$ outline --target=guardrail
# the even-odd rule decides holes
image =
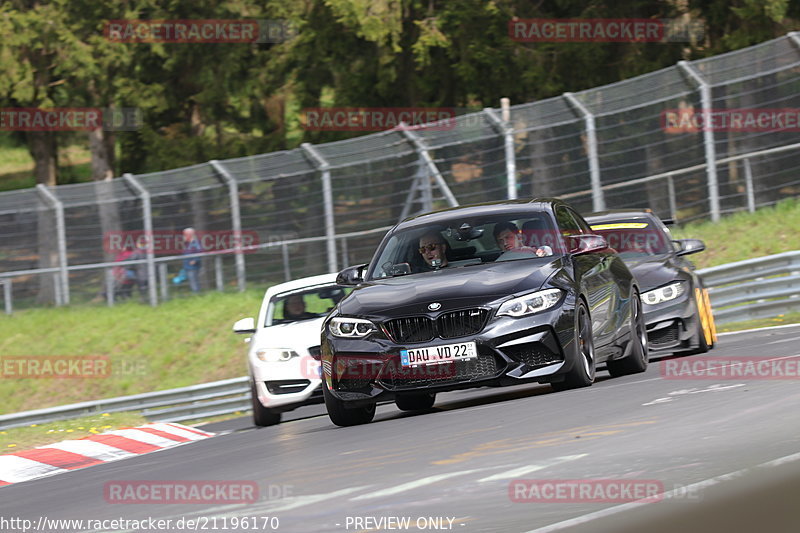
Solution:
[[[39,424],[102,413],[137,411],[152,421],[178,421],[202,418],[250,410],[250,388],[248,375],[226,380],[180,388],[100,400],[91,401],[0,416],[0,430],[34,424]]]
[[[745,320],[775,316],[786,311],[800,310],[800,251],[793,251],[702,269],[697,271],[703,278],[705,285],[709,290],[709,295],[714,312],[715,321],[720,324]]]
[[[249,411],[251,407],[249,377],[244,376],[215,382],[181,388],[67,405],[0,416],[0,429],[38,424],[107,412],[137,411],[152,421],[181,421]],[[709,290],[716,322],[723,323],[772,316],[788,310],[800,309],[800,250],[698,270]]]

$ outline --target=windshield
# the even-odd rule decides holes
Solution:
[[[549,213],[542,211],[502,216],[491,216],[466,219],[462,217],[425,226],[418,226],[394,233],[382,246],[367,276],[369,280],[405,275],[410,275],[442,269],[461,268],[493,262],[520,260],[550,260],[553,255],[562,253],[563,247],[560,236],[555,230]]]
[[[673,251],[670,239],[663,227],[646,218],[638,218],[604,222],[591,225],[593,233],[603,236],[608,242],[610,247],[615,249],[622,258],[633,258],[667,254]]]
[[[343,287],[333,284],[309,288],[305,288],[278,294],[271,298],[268,307],[265,326],[285,324],[324,317],[353,289],[349,287]]]

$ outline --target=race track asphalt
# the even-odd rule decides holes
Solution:
[[[41,531],[186,531],[186,519],[199,520],[191,530],[315,532],[342,531],[401,531],[521,532],[559,530],[612,531],[635,525],[634,532],[670,517],[702,515],[713,521],[731,508],[719,503],[718,490],[767,486],[781,494],[800,483],[800,377],[767,379],[765,375],[722,377],[719,369],[704,379],[668,379],[665,365],[704,359],[699,355],[652,361],[646,373],[614,379],[601,370],[593,387],[557,393],[544,384],[498,389],[478,389],[440,395],[432,411],[408,414],[389,404],[380,406],[373,424],[342,429],[331,424],[322,405],[304,407],[288,415],[279,427],[254,428],[247,417],[203,427],[220,434],[213,438],[141,456],[0,488],[0,531],[22,531],[20,521],[3,525],[2,519],[27,519]],[[104,494],[106,484],[141,480],[169,483],[191,480],[219,480],[257,483],[260,492],[255,503],[111,503]],[[769,374],[797,367],[800,356],[800,325],[721,336],[712,357],[750,357],[769,362]],[[594,479],[588,486],[606,488],[622,485],[659,488],[658,502],[627,504],[619,500],[595,503],[545,492],[544,480],[559,482]],[[51,519],[83,520],[170,519],[169,527],[142,528],[46,526]],[[800,530],[800,514],[779,506],[758,517],[763,532]],[[744,518],[758,511],[742,503],[755,501],[747,496],[732,501]],[[699,518],[674,531],[714,531]],[[538,480],[540,493],[514,480]],[[390,517],[407,518],[408,528]],[[514,501],[538,495],[542,501]]]

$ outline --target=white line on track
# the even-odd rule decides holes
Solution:
[[[340,497],[369,488],[369,486],[360,486],[358,487],[351,487],[328,493],[292,497],[285,500],[283,504],[275,507],[267,506],[266,508],[271,512],[286,511],[305,506]]]
[[[757,328],[730,332],[719,333],[718,336],[723,336],[739,334],[746,333],[763,332],[767,332],[771,330],[778,329],[790,328],[795,327],[800,327],[800,324],[784,324],[786,325],[773,326],[761,328]]]
[[[479,469],[467,470],[434,475],[423,478],[382,490],[351,498],[351,501],[365,500],[395,495],[399,493],[415,489],[421,486],[428,485],[446,479],[480,471],[485,469]]]
[[[610,507],[596,512],[590,513],[529,531],[526,533],[547,533],[586,523],[591,521],[655,503],[697,489],[707,488],[729,480],[738,478],[758,468],[776,467],[791,462],[800,460],[800,453],[796,453],[766,462],[750,468],[743,469],[704,480],[657,495],[654,500],[646,501],[641,500]]]
[[[550,461],[547,461],[542,464],[528,465],[485,477],[477,481],[479,482],[484,482],[508,479],[512,479],[541,470],[559,464],[570,461],[573,461],[587,456],[589,454],[577,454],[579,455],[564,456],[556,458]]]

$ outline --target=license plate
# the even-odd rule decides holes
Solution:
[[[401,366],[406,367],[433,364],[450,361],[474,359],[478,357],[476,344],[473,342],[434,346],[401,350]]]

